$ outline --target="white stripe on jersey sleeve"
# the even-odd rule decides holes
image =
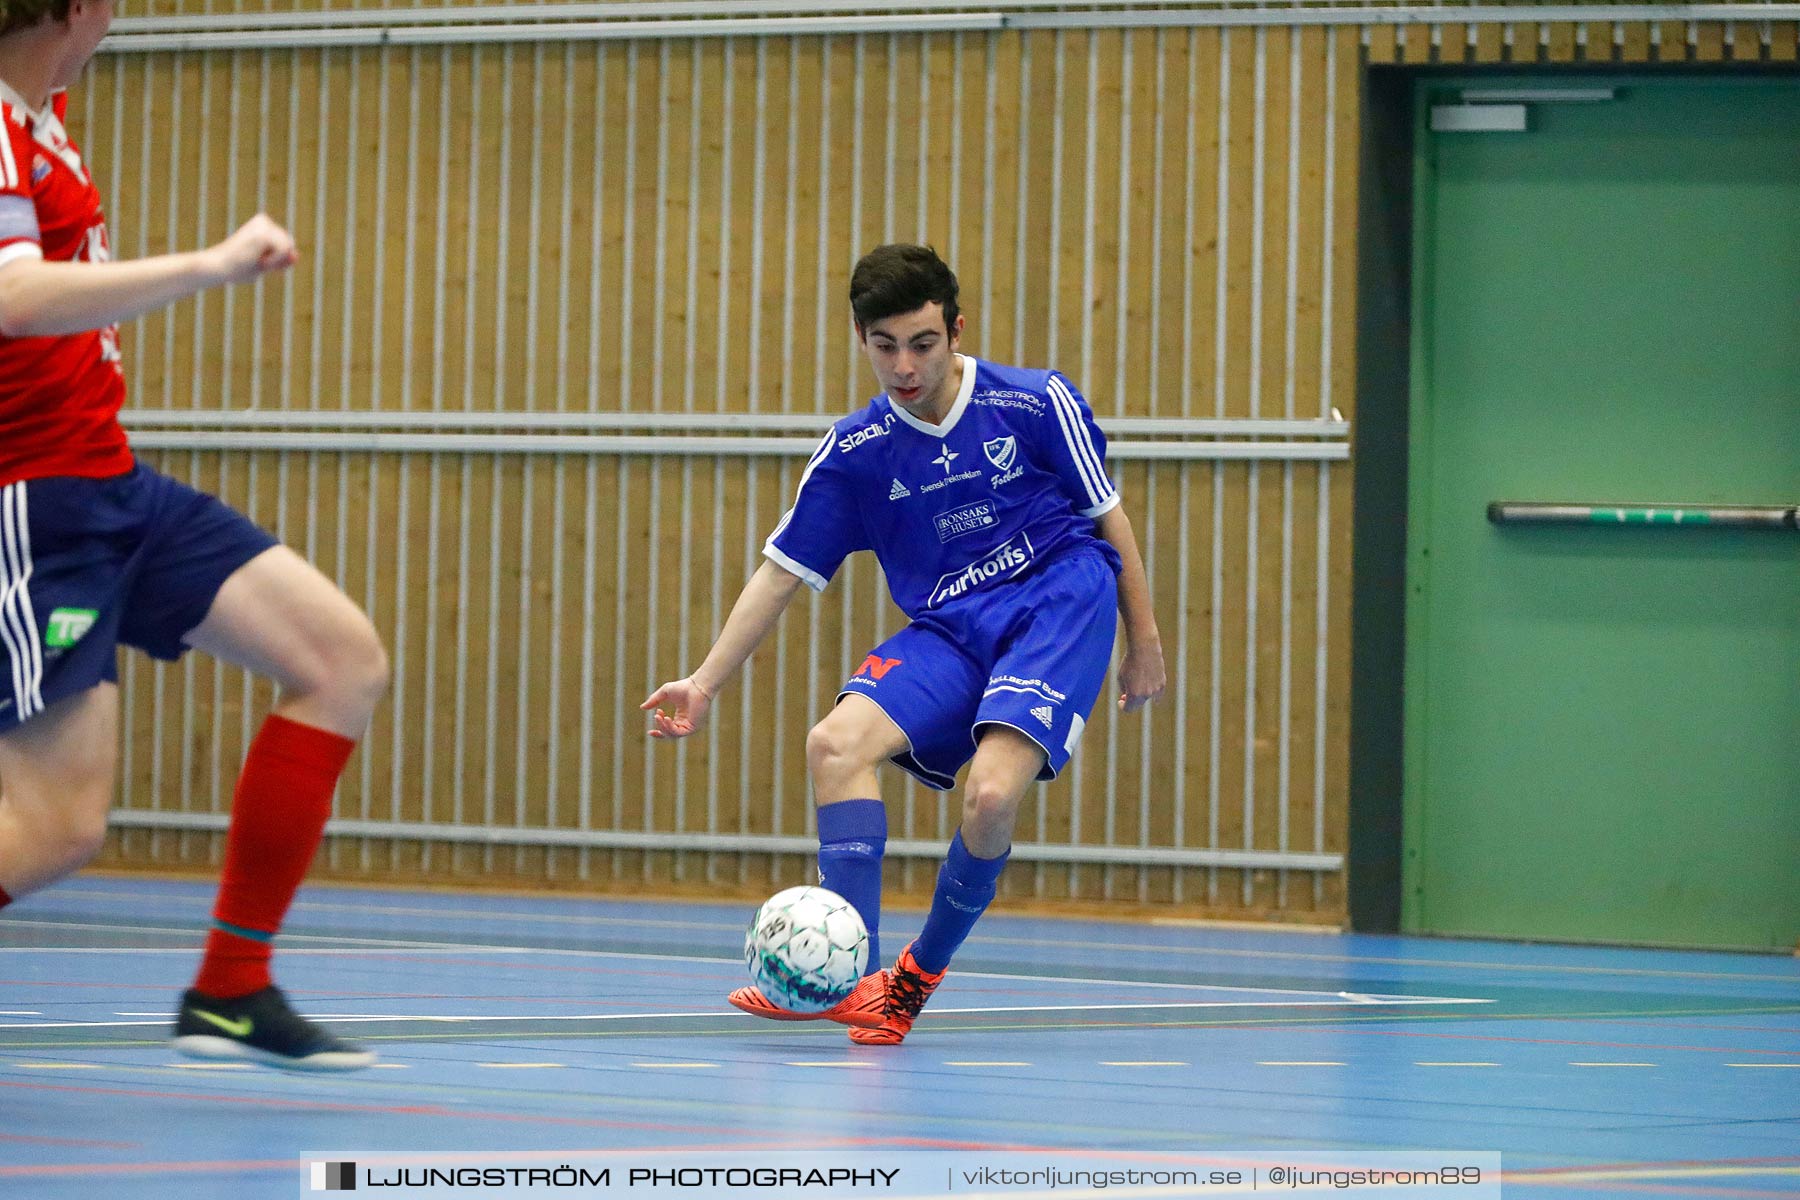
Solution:
[[[16,162],[11,143],[10,131],[5,127],[4,119],[0,116],[0,189],[9,190],[19,189],[20,179]]]
[[[828,586],[829,580],[782,552],[774,543],[772,534],[771,539],[763,548],[764,556],[798,577],[815,592],[822,592]]]
[[[1077,466],[1092,505],[1098,508],[1116,494],[1105,471],[1076,401],[1062,382],[1052,376],[1048,388],[1070,453]]]
[[[837,438],[835,424],[824,436],[819,446],[811,456],[796,488],[794,505],[790,507],[766,541],[762,551],[765,556],[798,577],[816,592],[821,592],[828,586],[829,580],[789,556],[776,547],[775,542],[788,525],[799,503],[800,496],[815,469],[831,451]]]

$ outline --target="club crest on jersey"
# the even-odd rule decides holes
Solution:
[[[1016,441],[1015,436],[1010,435],[984,442],[983,447],[987,459],[999,470],[1004,472],[1011,468],[1016,458]]]
[[[30,178],[33,185],[40,184],[52,171],[51,163],[40,154],[34,155]]]
[[[926,603],[926,608],[935,608],[986,584],[1016,576],[1032,563],[1034,551],[1027,537],[1022,534],[997,547],[981,559],[959,570],[940,576]]]

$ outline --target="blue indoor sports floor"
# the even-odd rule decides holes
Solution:
[[[554,1163],[580,1151],[714,1148],[1075,1148],[1141,1154],[1429,1149],[1502,1152],[1507,1196],[1800,1197],[1800,963],[1791,958],[1230,929],[1199,925],[987,916],[904,1046],[854,1047],[835,1024],[762,1022],[725,1007],[722,994],[744,980],[740,948],[749,905],[308,887],[290,916],[277,974],[301,1010],[380,1050],[380,1067],[351,1075],[309,1076],[176,1059],[163,1042],[173,1004],[194,968],[213,887],[205,882],[81,876],[0,913],[0,1198],[296,1196],[307,1150],[540,1152]],[[883,939],[889,958],[917,928],[920,913],[890,912]]]

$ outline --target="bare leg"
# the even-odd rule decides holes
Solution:
[[[113,798],[118,751],[119,697],[116,685],[104,683],[61,701],[0,737],[0,887],[16,899],[79,869],[98,852],[104,842],[108,812]]]
[[[183,638],[189,645],[275,681],[282,691],[274,713],[289,720],[353,739],[360,737],[388,684],[388,662],[380,640],[366,616],[336,585],[289,548],[276,546],[238,569],[221,588],[205,619]]]

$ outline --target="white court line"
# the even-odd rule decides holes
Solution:
[[[1190,1066],[1190,1062],[1180,1061],[1156,1060],[1128,1061],[1113,1061],[1101,1060],[1100,1065],[1119,1067],[1183,1067]]]
[[[1320,1060],[1318,1061],[1259,1061],[1256,1065],[1278,1067],[1340,1067],[1348,1064],[1341,1061]]]
[[[986,1068],[999,1067],[1024,1067],[1033,1066],[1031,1062],[1017,1061],[981,1061],[959,1060],[946,1060],[943,1065],[958,1067],[982,1067]]]
[[[448,1015],[333,1013],[308,1013],[308,1019],[323,1023],[394,1022],[421,1023],[546,1022],[587,1022],[687,1018],[713,1018],[732,1015],[721,1008],[697,1011],[609,1013],[598,1014]],[[1313,1001],[1194,1001],[1180,1002],[957,1007],[934,1008],[921,1016],[942,1017],[968,1014],[993,1014],[1071,1011],[1075,1012],[1237,1008],[1303,1008],[1344,1007],[1339,1001],[1323,998]],[[171,1012],[154,1020],[67,1022],[0,1022],[0,1029],[107,1028],[167,1025],[175,1016]],[[1433,999],[1402,997],[1383,1002],[1384,1006],[1485,1003],[1480,1000]],[[159,1014],[120,1014],[155,1016]]]
[[[1740,972],[1697,971],[1547,963],[1511,963],[1407,957],[1314,953],[1212,946],[1161,945],[1017,936],[1000,932],[1006,921],[1028,919],[1002,914],[1002,923],[984,934],[984,941],[994,945],[1054,947],[1060,949],[1095,949],[1183,956],[1216,956],[1296,960],[1345,964],[1408,965],[1493,971],[1617,975],[1622,976],[1792,982],[1792,974],[1760,974]],[[365,914],[421,915],[484,918],[494,915],[470,909],[427,909],[301,901],[296,906],[296,912],[312,907],[347,910]],[[155,892],[116,892],[58,888],[58,897],[160,902],[168,898]],[[506,919],[548,920],[560,923],[592,923],[650,924],[630,918],[590,917],[566,914],[507,914]],[[1313,932],[1316,927],[1246,923],[1256,933]],[[668,921],[676,928],[741,930],[743,923],[684,922]],[[1190,924],[1185,918],[1155,917],[1147,923],[1153,927],[1184,928]],[[0,924],[35,924],[27,920],[0,917]],[[93,926],[144,931],[144,926]],[[1138,924],[1100,919],[1101,924]],[[1328,927],[1317,932],[1341,933]]]
[[[1493,1004],[1493,999],[1426,996],[1400,997],[1338,991],[1324,991],[1082,977],[959,971],[958,978],[1138,989],[1157,989],[1263,995],[1286,995],[1333,998],[1325,1002],[1347,1001],[1354,1004]],[[480,954],[549,956],[739,966],[740,956],[657,955],[633,952],[415,942],[388,942],[378,939],[343,939],[312,935],[283,935],[284,939],[290,937],[319,941],[350,941],[363,948],[338,950],[284,948],[283,954],[323,954],[452,952],[467,955]],[[0,952],[126,954],[194,952],[177,948],[48,948],[0,947]],[[63,925],[59,927],[142,931],[141,927]],[[1014,1009],[965,1009],[956,1011],[1022,1011]]]
[[[1502,1065],[1496,1062],[1480,1062],[1472,1061],[1466,1062],[1444,1061],[1417,1061],[1414,1065],[1425,1067],[1496,1067]]]

